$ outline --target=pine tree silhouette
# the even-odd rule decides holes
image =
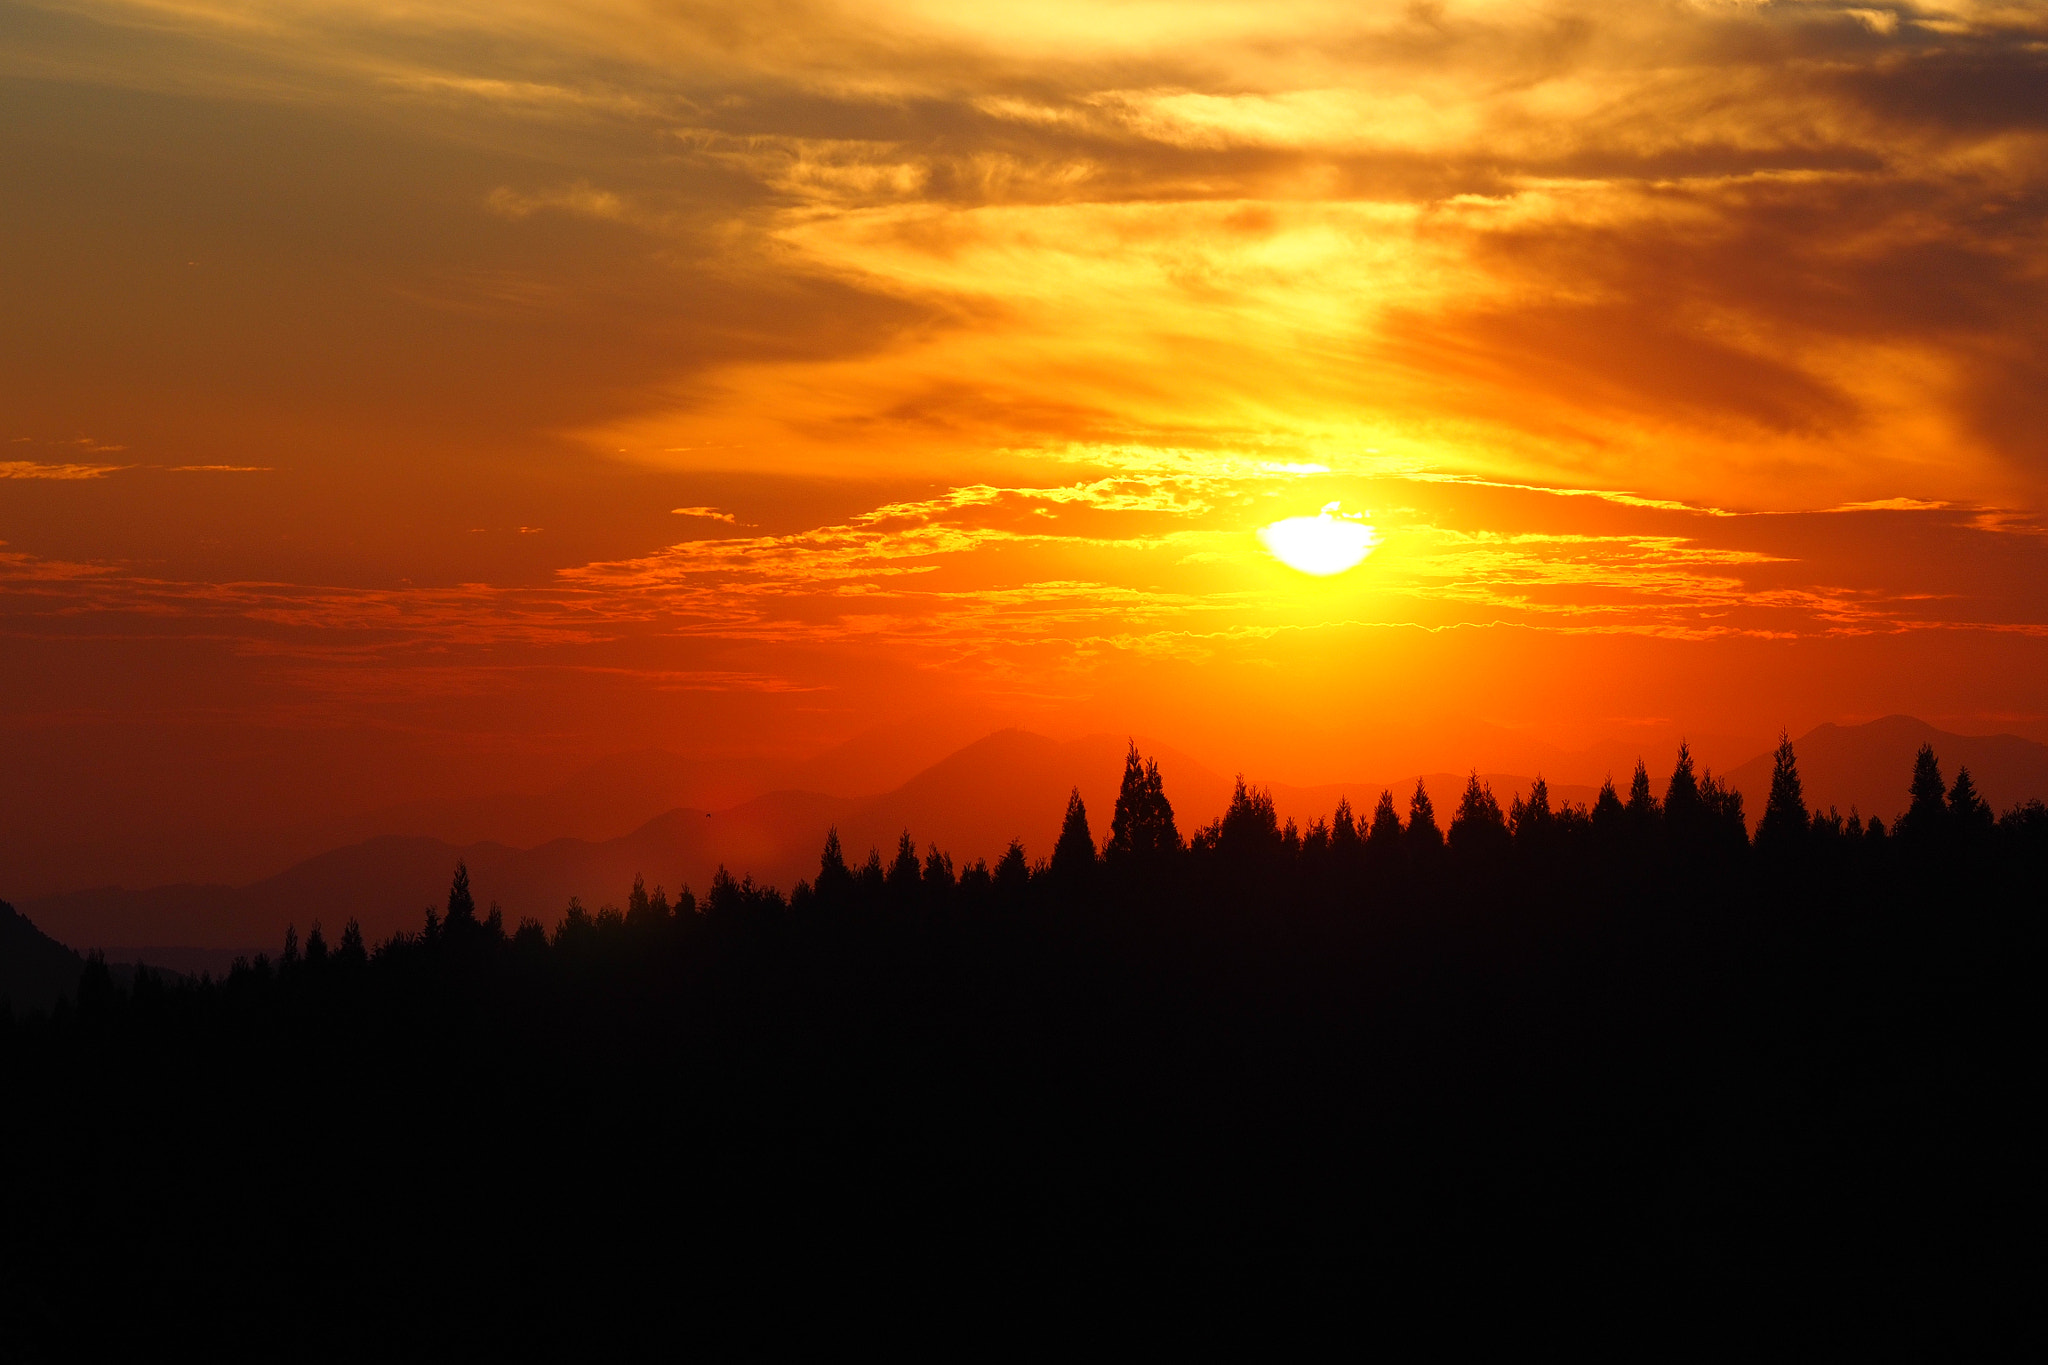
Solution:
[[[336,954],[338,962],[344,966],[357,966],[365,964],[369,960],[359,920],[351,916],[344,929]]]
[[[1028,888],[1030,873],[1025,851],[1020,841],[1013,839],[993,870],[992,879],[994,889],[1001,903],[1010,908],[1016,908],[1022,904]]]
[[[941,852],[935,843],[929,845],[923,868],[923,882],[927,900],[941,905],[957,885],[952,856]]]
[[[1368,847],[1396,852],[1401,844],[1404,832],[1401,820],[1397,813],[1391,790],[1384,788],[1375,805],[1367,836]]]
[[[1944,840],[1949,825],[1946,787],[1932,746],[1924,743],[1916,754],[1910,788],[1911,804],[1898,823],[1897,834],[1911,846],[1927,852]]]
[[[1443,833],[1437,822],[1432,802],[1422,779],[1418,779],[1415,790],[1411,798],[1409,815],[1404,832],[1404,846],[1410,856],[1410,861],[1421,867],[1428,866],[1442,850],[1444,845]]]
[[[1595,836],[1606,857],[1612,858],[1626,840],[1629,816],[1610,775],[1603,782],[1596,797],[1590,816]]]
[[[1796,756],[1788,732],[1781,730],[1780,742],[1774,753],[1771,785],[1764,812],[1757,828],[1756,843],[1758,850],[1778,859],[1792,858],[1805,845],[1810,824],[1801,781],[1797,771]]]
[[[1557,816],[1552,808],[1546,781],[1540,775],[1534,779],[1527,802],[1516,796],[1511,802],[1509,813],[1509,826],[1517,849],[1541,850],[1553,836]]]
[[[900,909],[909,908],[917,902],[922,881],[920,862],[910,835],[906,829],[900,836],[898,847],[886,875],[886,887],[891,904]]]
[[[1329,827],[1330,844],[1333,852],[1341,859],[1362,846],[1363,841],[1348,797],[1341,797]]]
[[[1687,742],[1682,740],[1679,746],[1672,775],[1668,782],[1663,807],[1667,822],[1682,824],[1694,824],[1697,820],[1699,809],[1699,789],[1693,761]]]
[[[1947,805],[1949,824],[1957,839],[1967,845],[1978,845],[1988,840],[1996,827],[1996,819],[1989,805],[1978,794],[1967,766],[1961,766],[1948,796]]]
[[[1654,823],[1661,813],[1659,804],[1653,793],[1651,782],[1645,762],[1640,757],[1631,778],[1631,786],[1626,808],[1633,821],[1639,825]]]
[[[1105,861],[1115,864],[1130,862],[1152,865],[1181,850],[1181,839],[1175,824],[1172,807],[1166,797],[1156,760],[1142,760],[1132,740],[1127,751],[1123,776],[1115,806],[1110,837],[1104,852]]]
[[[871,848],[856,877],[856,896],[865,908],[872,909],[883,904],[886,894],[886,873],[878,850]]]
[[[820,903],[827,906],[841,906],[851,901],[854,891],[854,877],[844,858],[841,842],[836,827],[831,827],[828,831],[821,855],[819,870],[814,889]]]
[[[1497,867],[1510,844],[1510,837],[1502,810],[1489,787],[1473,769],[1453,818],[1448,834],[1448,845],[1464,864],[1474,869],[1487,870]]]
[[[1050,866],[1054,878],[1071,886],[1084,881],[1095,868],[1097,858],[1083,800],[1075,787],[1071,792],[1060,832],[1053,851]]]
[[[458,859],[446,903],[446,922],[450,932],[460,933],[477,927],[475,916],[475,904],[465,863]]]

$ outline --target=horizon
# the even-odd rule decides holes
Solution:
[[[714,810],[770,789],[882,791],[990,731],[1139,736],[1212,772],[1311,789],[1470,769],[1583,785],[1689,742],[1719,772],[1819,726],[1910,715],[1946,733],[2048,742],[2048,419],[2040,14],[1960,0],[1866,11],[1808,4],[1499,5],[1068,6],[970,18],[922,4],[747,6],[413,6],[1,0],[0,153],[12,190],[0,208],[0,590],[1,894],[251,876],[433,803],[553,791],[608,755],[675,754],[674,793]],[[553,832],[603,837],[659,784],[636,777]]]
[[[387,814],[364,823],[361,840],[318,848],[270,834],[253,842],[271,860],[258,876],[130,889],[102,884],[18,899],[32,924],[68,949],[190,974],[222,973],[301,921],[358,924],[376,943],[403,932],[414,905],[431,900],[451,861],[493,913],[555,933],[593,907],[615,914],[622,886],[674,887],[679,905],[731,878],[771,898],[808,895],[822,844],[877,865],[903,839],[953,867],[987,869],[1008,856],[1042,873],[1096,813],[1098,856],[1113,845],[1102,815],[1126,801],[1109,777],[1142,751],[1138,739],[1099,735],[1065,743],[1010,727],[966,745],[883,793],[837,797],[783,788],[714,812],[648,798],[607,826],[565,831],[564,821],[592,819],[588,791],[619,782],[620,765],[603,760],[551,796],[416,805],[411,824]],[[1821,844],[1897,822],[1920,797],[1917,773],[1923,760],[2022,836],[2048,792],[2048,747],[2009,735],[1957,737],[1905,716],[1854,727],[1824,726],[1720,772],[1682,745],[1668,773],[1639,758],[1630,769],[1636,788],[1653,794],[1696,780],[1745,841],[1763,847],[1770,808],[1790,771],[1792,797]],[[1144,754],[1168,816],[1192,839],[1211,840],[1248,797],[1304,848],[1389,801],[1429,800],[1461,815],[1479,792],[1519,841],[1524,803],[1579,824],[1632,783],[1606,772],[1598,785],[1476,769],[1301,788],[1220,775],[1168,750]],[[530,837],[507,834],[522,817]]]

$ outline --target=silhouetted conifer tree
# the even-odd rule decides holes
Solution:
[[[1749,838],[1742,794],[1718,780],[1710,770],[1701,778],[1699,789],[1701,811],[1705,830],[1705,853],[1723,866],[1734,865],[1748,848]]]
[[[624,921],[637,929],[653,922],[651,899],[647,891],[642,874],[636,872],[629,894]]]
[[[1232,800],[1221,820],[1221,832],[1225,841],[1234,841],[1247,848],[1269,849],[1277,846],[1280,836],[1280,828],[1275,805],[1268,790],[1248,785],[1240,773],[1236,778]]]
[[[1631,778],[1630,792],[1625,806],[1630,853],[1639,872],[1657,857],[1663,842],[1663,811],[1653,792],[1646,765],[1640,757]]]
[[[994,879],[985,860],[977,859],[962,869],[959,881],[959,895],[963,907],[970,910],[985,909],[994,892]]]
[[[463,932],[476,927],[475,906],[465,861],[458,860],[453,876],[446,904],[446,921],[449,932]]]
[[[1474,770],[1462,795],[1448,833],[1448,843],[1463,865],[1474,870],[1492,870],[1498,866],[1510,844],[1510,837],[1502,811],[1488,784],[1484,783]]]
[[[1105,861],[1118,865],[1133,861],[1142,865],[1154,865],[1180,850],[1181,841],[1155,760],[1141,760],[1133,740],[1127,752],[1125,767],[1114,811],[1110,837],[1104,852]]]
[[[992,879],[996,894],[1007,909],[1022,905],[1029,884],[1030,870],[1022,843],[1013,839],[993,870]]]
[[[1051,857],[1050,870],[1055,878],[1070,887],[1084,882],[1096,865],[1096,852],[1088,822],[1084,803],[1077,787],[1071,791],[1060,833]]]
[[[1406,870],[1405,834],[1390,790],[1383,789],[1376,802],[1369,822],[1364,832],[1364,844],[1362,860],[1363,876],[1375,899],[1398,890]]]
[[[1629,816],[1610,775],[1604,781],[1596,797],[1590,816],[1595,837],[1605,858],[1612,859],[1626,841]]]
[[[1923,744],[1916,755],[1910,787],[1911,806],[1899,820],[1897,834],[1911,846],[1924,851],[1932,850],[1943,841],[1948,824],[1947,791],[1932,745]]]
[[[908,908],[917,902],[922,882],[921,866],[911,837],[906,829],[900,836],[897,850],[886,875],[886,886],[891,903],[899,908]]]
[[[1663,823],[1668,849],[1676,854],[1683,865],[1696,869],[1702,861],[1709,838],[1698,780],[1688,743],[1681,741],[1672,773],[1662,805]]]
[[[746,908],[746,900],[741,887],[721,862],[717,868],[706,898],[706,914],[715,918],[734,918]]]
[[[1509,826],[1517,848],[1539,851],[1546,845],[1554,831],[1555,815],[1552,809],[1546,781],[1539,775],[1533,782],[1527,802],[1518,797],[1512,799],[1509,814]]]
[[[557,950],[579,950],[587,946],[595,931],[594,921],[577,896],[572,895],[563,918],[556,927],[553,939],[553,947]]]
[[[851,900],[854,889],[854,877],[844,858],[838,831],[834,827],[829,829],[821,855],[815,891],[821,903],[828,906],[842,905]]]
[[[1625,807],[1636,825],[1653,824],[1661,813],[1658,801],[1654,795],[1646,764],[1640,757],[1632,776],[1630,793]]]
[[[1411,863],[1419,869],[1431,867],[1444,846],[1443,832],[1437,823],[1432,802],[1422,780],[1418,779],[1410,804],[1410,810],[1404,834],[1404,847]]]
[[[1203,842],[1216,853],[1220,868],[1238,894],[1245,894],[1275,873],[1284,849],[1284,837],[1270,791],[1246,784],[1241,773],[1237,778],[1231,803],[1222,816],[1204,832]]]
[[[1363,840],[1347,796],[1341,797],[1330,825],[1330,839],[1333,853],[1342,859],[1363,846]]]
[[[948,854],[942,853],[935,843],[929,845],[923,868],[923,883],[928,901],[941,906],[957,885],[952,857]]]
[[[1375,805],[1367,836],[1368,847],[1391,852],[1399,850],[1404,832],[1390,789],[1383,789]]]
[[[359,966],[367,962],[368,956],[359,921],[352,917],[345,926],[336,955],[339,963],[344,966]]]
[[[873,908],[882,904],[886,895],[886,874],[878,851],[872,847],[858,874],[856,881],[857,897],[865,907]]]
[[[1796,856],[1810,832],[1810,822],[1797,769],[1795,752],[1787,732],[1781,730],[1781,740],[1774,753],[1771,786],[1765,809],[1756,831],[1756,845],[1760,853],[1782,860]]]
[[[1967,766],[1958,767],[1957,776],[1947,798],[1948,820],[1954,839],[1969,852],[1977,852],[1987,845],[1996,827],[1996,819],[1991,808],[1978,794]]]

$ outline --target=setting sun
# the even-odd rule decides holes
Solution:
[[[1363,514],[1339,515],[1339,502],[1326,504],[1317,516],[1288,518],[1259,529],[1259,540],[1275,558],[1298,571],[1315,576],[1330,576],[1345,572],[1365,560],[1379,541],[1373,529],[1363,521]]]

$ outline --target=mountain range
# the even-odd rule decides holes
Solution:
[[[615,837],[601,837],[602,819],[618,820],[661,794],[670,755],[642,754],[610,757],[563,790],[539,797],[481,797],[441,809],[386,812],[398,828],[428,820],[438,832],[378,833],[310,857],[275,875],[243,885],[170,885],[141,890],[107,887],[41,897],[22,906],[36,925],[61,942],[180,971],[221,970],[236,952],[274,951],[287,925],[322,923],[331,938],[352,917],[372,939],[419,929],[425,909],[442,901],[455,862],[466,862],[479,904],[500,903],[509,923],[529,916],[551,925],[574,895],[592,906],[622,901],[633,879],[702,892],[719,866],[785,889],[814,873],[826,829],[836,827],[852,861],[874,847],[887,859],[906,830],[922,851],[933,843],[960,861],[995,858],[1016,838],[1033,857],[1049,854],[1071,789],[1080,789],[1098,841],[1106,837],[1127,739],[1100,734],[1066,742],[1007,728],[957,749],[877,794],[860,794],[862,772],[898,777],[920,755],[905,735],[870,738],[821,757],[805,774],[839,791],[780,789],[719,810],[677,805]],[[1950,777],[1962,762],[1997,809],[2048,793],[2048,746],[2009,735],[1961,737],[1899,715],[1859,726],[1822,725],[1795,741],[1808,804],[1892,818],[1904,807],[1913,754],[1921,743],[1933,743]],[[1140,751],[1158,759],[1184,834],[1212,819],[1228,805],[1234,782],[1182,753],[1139,740]],[[1393,780],[1270,788],[1280,815],[1302,823],[1328,817],[1342,798],[1366,816],[1382,789],[1393,789],[1404,818],[1416,775]],[[1772,758],[1765,752],[1725,773],[1755,819],[1768,791]],[[1446,824],[1467,775],[1421,774]],[[1531,778],[1507,773],[1482,773],[1503,803],[1528,791]],[[1553,784],[1552,801],[1591,802],[1592,786]],[[1659,789],[1669,771],[1651,764]],[[581,837],[546,837],[568,828]]]

